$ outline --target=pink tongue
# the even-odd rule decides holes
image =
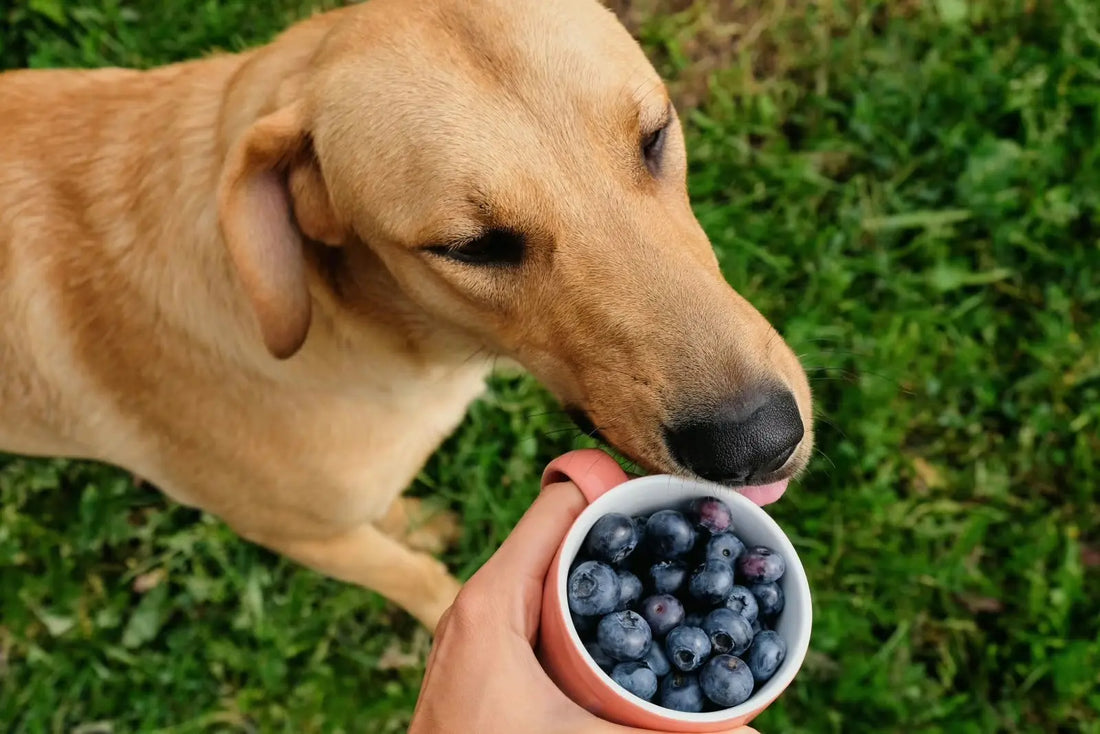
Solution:
[[[759,486],[746,486],[737,490],[745,497],[757,505],[762,506],[776,502],[784,493],[789,483],[789,480],[783,480],[770,484]]]

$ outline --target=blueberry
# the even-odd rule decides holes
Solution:
[[[736,536],[731,533],[727,532],[715,535],[708,540],[705,553],[705,559],[709,561],[724,561],[732,567],[745,550],[743,542]]]
[[[666,560],[653,564],[648,571],[648,575],[651,586],[656,593],[674,594],[682,588],[687,578],[687,567],[679,561]]]
[[[588,555],[597,560],[612,564],[620,563],[635,550],[638,540],[638,532],[631,517],[618,513],[609,513],[599,518],[589,531],[584,543],[584,548]]]
[[[726,608],[718,608],[709,613],[704,620],[702,628],[708,635],[714,652],[720,654],[741,655],[747,650],[752,642],[754,635],[751,624],[742,616]]]
[[[654,555],[661,559],[668,559],[680,557],[691,551],[694,546],[696,534],[686,517],[680,512],[673,510],[662,510],[652,514],[647,521],[646,530],[647,546]]]
[[[646,598],[642,603],[640,612],[649,625],[654,636],[663,636],[683,622],[685,612],[682,603],[674,596],[667,594],[658,594]]]
[[[765,630],[757,634],[745,657],[745,661],[748,665],[756,682],[763,683],[771,678],[784,660],[787,650],[785,641],[775,631]]]
[[[705,696],[717,705],[726,708],[735,706],[747,700],[752,695],[754,684],[754,677],[746,663],[736,656],[723,654],[715,657],[708,661],[699,674],[700,686]]]
[[[647,700],[651,700],[658,688],[658,679],[654,671],[643,663],[635,662],[624,662],[616,665],[611,673],[612,679],[623,688],[638,697]]]
[[[628,571],[619,570],[617,574],[619,578],[620,586],[620,592],[618,604],[615,611],[621,611],[629,608],[636,604],[641,598],[643,591],[643,587],[642,583],[638,577]]]
[[[694,627],[701,627],[705,618],[705,614],[697,612],[692,612],[685,615],[683,622],[683,626]]]
[[[604,652],[596,642],[589,642],[584,645],[586,650],[594,662],[602,669],[606,672],[610,672],[612,668],[616,665],[616,661]]]
[[[754,636],[758,634],[766,628],[761,624],[760,619],[754,619],[752,622],[752,628]]]
[[[666,708],[678,711],[692,713],[702,712],[705,704],[704,696],[697,677],[693,674],[677,671],[673,671],[661,682],[659,696],[659,704]]]
[[[736,584],[731,590],[724,603],[725,607],[740,614],[751,623],[756,622],[759,612],[759,605],[756,598],[750,589]]]
[[[640,615],[632,611],[621,611],[609,614],[600,621],[597,631],[597,640],[600,646],[609,656],[619,661],[629,661],[638,660],[645,656],[652,643],[652,634],[648,625]]]
[[[734,572],[728,564],[718,561],[707,561],[693,572],[689,584],[690,594],[695,598],[708,604],[717,604],[726,599],[734,585]]]
[[[646,535],[646,529],[648,520],[648,516],[641,515],[639,516],[634,516],[633,519],[638,536],[638,542],[641,546],[645,541]]]
[[[614,569],[607,565],[596,561],[585,561],[577,566],[570,574],[567,587],[567,596],[570,609],[575,614],[588,616],[603,615],[614,611],[619,602],[620,594],[619,578]]]
[[[649,651],[641,661],[648,665],[660,679],[671,671],[671,666],[665,653],[663,646],[659,644],[652,644]]]
[[[781,587],[775,582],[753,584],[750,589],[758,603],[760,616],[766,619],[771,619],[775,617],[783,610],[785,603],[785,598]]]
[[[686,627],[681,625],[668,633],[665,644],[668,656],[673,665],[683,671],[691,671],[703,664],[711,652],[711,645],[709,637],[703,629],[696,627]]]
[[[782,556],[771,549],[764,546],[755,546],[742,555],[738,560],[737,569],[741,577],[749,583],[762,583],[778,581],[785,573],[785,562]]]
[[[730,529],[732,522],[732,514],[728,506],[721,499],[714,497],[706,497],[693,500],[690,506],[690,514],[695,523],[696,527],[706,531],[712,534],[723,533]]]

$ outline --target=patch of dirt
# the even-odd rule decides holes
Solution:
[[[694,4],[694,0],[606,0],[605,5],[614,11],[627,28],[633,33],[646,21],[655,16],[678,13],[688,9]]]
[[[830,6],[829,0],[605,0],[605,4],[614,11],[629,31],[644,44],[654,63],[667,80],[678,107],[689,108],[702,103],[709,95],[710,79],[715,71],[736,67],[739,59],[747,78],[756,79],[779,75],[785,67],[782,33],[777,32],[786,20],[803,15],[810,6]]]
[[[710,81],[715,71],[740,68],[743,81],[749,85],[784,76],[795,67],[805,63],[812,49],[830,38],[845,34],[853,25],[869,21],[873,27],[898,19],[904,19],[929,11],[924,0],[899,0],[886,4],[873,3],[868,0],[603,0],[632,34],[642,42],[655,65],[666,79],[677,105],[683,107],[695,106],[708,99]]]
[[[1096,568],[1100,567],[1100,548],[1086,545],[1081,548],[1082,562],[1086,568]]]

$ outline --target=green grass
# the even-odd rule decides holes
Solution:
[[[1100,732],[1100,65],[1100,6],[1085,0],[788,3],[776,4],[756,41],[711,76],[707,101],[682,113],[689,131],[692,195],[730,281],[779,326],[810,369],[822,419],[814,468],[773,511],[802,552],[817,599],[812,651],[796,684],[757,723],[768,732]],[[111,469],[82,463],[0,459],[0,720],[13,732],[402,731],[416,697],[428,640],[407,617],[370,593],[322,579],[241,541],[209,517],[175,507]],[[15,9],[0,10],[0,65],[148,65],[263,41],[308,3],[123,0],[18,0]],[[575,444],[544,392],[525,378],[502,377],[426,468],[415,490],[461,505],[467,533],[447,560],[466,576],[490,555],[534,495],[542,463]],[[690,12],[648,20],[638,32],[665,72],[687,77],[699,16]],[[164,580],[143,594],[132,587],[152,572]]]

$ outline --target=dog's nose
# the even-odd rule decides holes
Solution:
[[[692,415],[665,430],[666,443],[679,464],[702,478],[728,485],[743,485],[782,467],[794,452],[804,435],[804,427],[795,398],[789,390],[772,388],[745,392],[722,401],[716,410],[707,415]]]

